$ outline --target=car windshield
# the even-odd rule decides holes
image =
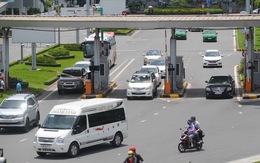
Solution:
[[[185,30],[183,29],[176,29],[176,32],[185,32]]]
[[[26,108],[26,101],[24,100],[4,100],[1,105],[0,108],[3,109],[15,109]]]
[[[143,72],[151,72],[158,73],[158,69],[156,68],[148,67],[144,67],[146,68],[141,68],[140,71]]]
[[[219,57],[220,55],[220,53],[216,51],[208,51],[210,52],[206,52],[205,56],[208,57]]]
[[[81,67],[86,69],[87,71],[89,69],[89,65],[87,64],[75,64],[74,67]]]
[[[220,83],[225,84],[230,82],[229,79],[229,77],[227,76],[213,76],[215,77],[211,77],[209,81],[209,83]]]
[[[149,63],[152,65],[157,65],[164,66],[165,64],[165,60],[153,60]]]
[[[140,75],[142,74],[138,75],[140,74],[136,74],[134,75],[133,75],[130,82],[133,83],[150,83],[150,76],[148,75],[142,75],[144,74]]]
[[[148,52],[147,50],[146,56],[155,56],[160,55],[160,51],[158,50],[149,50]]]
[[[77,116],[69,115],[59,115],[49,114],[42,125],[42,128],[57,129],[72,129],[74,125],[77,118]]]
[[[82,75],[80,70],[64,70],[62,73],[62,77],[69,77],[70,75],[78,77],[81,77]]]

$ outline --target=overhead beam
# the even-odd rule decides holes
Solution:
[[[208,16],[204,15],[180,16],[116,16],[77,16],[73,17],[63,16],[7,16],[0,16],[0,27],[53,27],[57,28],[60,27],[83,28],[129,28],[152,29],[161,29],[180,28],[203,27],[225,27],[242,28],[255,26],[260,26],[260,14],[253,14],[251,15],[212,15]]]

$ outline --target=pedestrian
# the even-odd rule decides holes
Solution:
[[[129,150],[134,152],[134,154],[137,159],[137,163],[139,163],[143,162],[143,159],[141,155],[137,153],[136,152],[136,148],[133,146],[131,146]]]
[[[4,70],[2,69],[1,68],[0,75],[1,76],[3,77],[2,80],[4,80],[4,77],[5,73],[4,75]]]
[[[129,150],[128,152],[128,156],[127,157],[124,161],[124,163],[137,163],[137,158],[135,156],[133,151]]]
[[[0,76],[0,97],[3,97],[4,88],[5,82],[4,84],[3,78],[4,77]]]
[[[20,78],[17,83],[16,88],[17,93],[22,93],[22,85],[21,84],[22,80]]]

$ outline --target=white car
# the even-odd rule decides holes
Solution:
[[[147,54],[144,54],[144,65],[148,64],[149,62],[150,64],[150,60],[154,59],[158,59],[162,57],[163,54],[162,54],[160,50],[149,50],[145,53]]]
[[[142,72],[138,71],[134,73],[130,80],[131,81],[127,80],[128,84],[127,93],[127,99],[129,100],[134,97],[149,97],[153,99],[157,94],[157,84],[155,74],[152,72]]]
[[[158,87],[161,83],[161,73],[158,67],[159,66],[151,65],[144,65],[146,66],[142,66],[140,70],[140,72],[153,72],[155,74],[157,85]]]
[[[75,63],[74,66],[75,67],[81,67],[85,69],[88,74],[90,71],[91,62],[89,61],[79,61]]]
[[[166,70],[165,59],[161,58],[163,59],[154,59],[150,61],[149,65],[154,65],[158,67],[161,73],[161,77],[163,77],[164,78],[166,74],[166,72],[165,68]]]
[[[202,55],[203,59],[203,67],[222,67],[222,57],[224,57],[220,54],[219,50],[206,50],[205,54]]]

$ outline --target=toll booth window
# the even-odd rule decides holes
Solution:
[[[176,75],[180,75],[180,64],[176,64]]]
[[[254,67],[253,71],[256,73],[259,73],[259,60],[255,60],[253,65]]]

